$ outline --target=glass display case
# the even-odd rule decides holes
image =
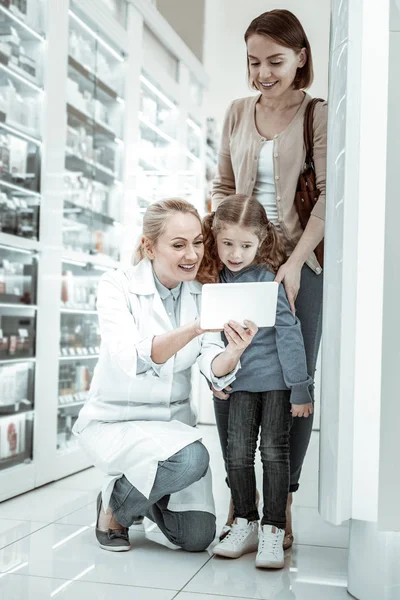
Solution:
[[[6,304],[20,304],[31,305],[36,303],[37,258],[34,253],[18,249],[0,245],[0,306]]]
[[[122,180],[122,165],[124,145],[122,138],[122,127],[124,108],[123,94],[125,69],[125,57],[104,38],[100,36],[96,29],[73,5],[69,13],[69,41],[67,99],[67,144],[65,160],[66,173],[65,177],[63,243],[65,249],[93,255],[97,254],[109,256],[118,262],[121,230],[121,204],[123,195]]]
[[[37,257],[34,253],[0,245],[0,470],[31,460],[32,454],[32,434],[34,395],[36,312]]]
[[[76,439],[71,436],[71,430],[80,410],[86,399],[94,369],[100,352],[100,335],[96,307],[96,298],[98,283],[104,269],[91,263],[84,264],[63,261],[63,265],[61,289],[60,351],[59,366],[59,385],[58,408],[57,437],[57,449],[67,449],[74,445]]]
[[[0,235],[8,234],[7,244],[15,237],[15,247],[0,243],[0,471],[13,466],[31,461],[34,414],[35,352],[36,330],[36,298],[38,255],[30,251],[19,248],[19,237],[37,241],[39,237],[40,186],[41,164],[41,114],[43,102],[43,55],[45,2],[41,0],[2,0],[0,4]]]
[[[156,200],[169,195],[176,195],[176,168],[178,156],[178,147],[177,140],[179,111],[177,105],[160,90],[146,73],[142,73],[140,80],[140,112],[139,117],[140,125],[138,191],[138,202],[140,211],[144,212],[149,204]]]

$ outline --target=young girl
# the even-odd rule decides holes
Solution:
[[[286,523],[286,507],[290,481],[289,439],[292,417],[308,417],[313,410],[310,388],[313,382],[307,372],[304,345],[299,321],[291,311],[284,287],[280,283],[275,327],[260,329],[241,358],[241,368],[236,375],[230,395],[227,456],[226,465],[233,503],[235,520],[229,533],[214,549],[214,554],[234,558],[258,549],[255,566],[263,568],[282,568],[284,564],[283,542]],[[268,219],[264,208],[256,199],[242,195],[234,195],[224,198],[215,211],[204,218],[205,252],[203,261],[198,273],[200,283],[219,283],[273,281],[278,269],[286,260],[284,245],[280,235]],[[256,503],[256,486],[254,460],[259,430],[261,459],[263,464],[263,516],[259,530],[258,526],[259,515]],[[235,333],[227,326],[222,334],[225,344],[235,337]]]

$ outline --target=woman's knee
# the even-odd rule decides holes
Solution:
[[[209,466],[209,454],[207,449],[200,441],[196,441],[184,448],[186,468],[186,472],[192,474],[193,483],[203,477],[206,473]]]
[[[190,511],[182,514],[180,539],[178,545],[184,550],[188,552],[200,552],[204,551],[208,548],[215,538],[216,532],[216,517],[210,513]]]

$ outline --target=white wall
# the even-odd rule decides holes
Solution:
[[[284,8],[292,11],[301,21],[311,44],[313,54],[315,73],[315,82],[311,90],[312,95],[327,97],[328,83],[330,0],[308,0],[304,3],[297,0],[276,0],[272,3],[261,0],[206,0],[205,25],[205,34],[203,60],[206,71],[210,78],[208,96],[208,115],[221,121],[228,104],[235,98],[252,94],[247,84],[246,71],[246,51],[243,39],[245,31],[252,20],[263,12],[276,8]]]
[[[168,0],[157,0],[156,4],[157,8],[175,30],[196,56],[199,60],[203,59],[204,22],[205,0]]]

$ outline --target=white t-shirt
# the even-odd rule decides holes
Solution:
[[[267,140],[262,146],[259,157],[256,182],[254,187],[253,194],[256,198],[264,207],[269,220],[275,225],[279,227],[276,200],[276,194],[274,178],[273,150],[274,144],[273,140]]]

